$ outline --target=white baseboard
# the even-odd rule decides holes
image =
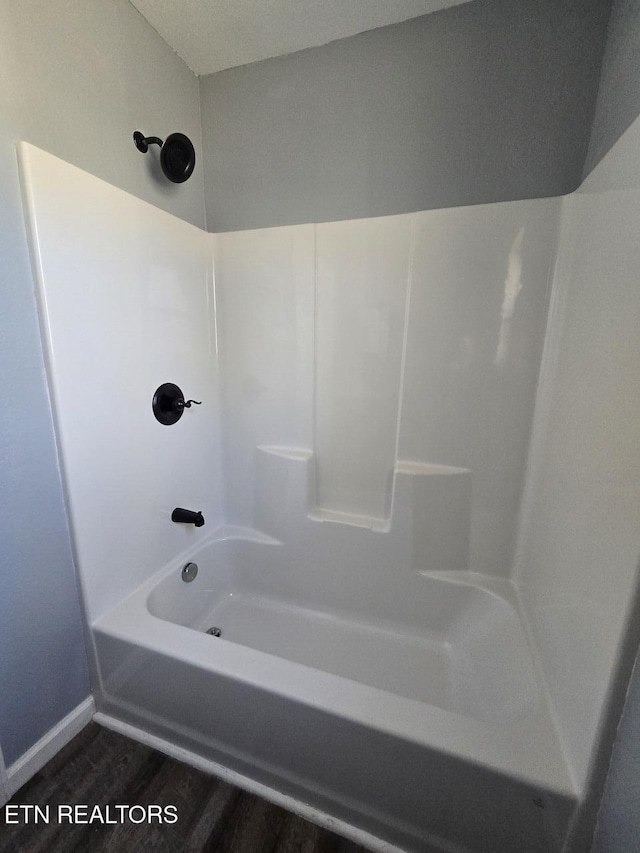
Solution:
[[[93,697],[89,696],[58,723],[53,727],[16,761],[6,769],[6,778],[7,792],[10,797],[36,773],[61,749],[90,722],[94,715],[95,707]]]
[[[2,808],[10,798],[8,780],[1,747],[0,748],[0,808]]]

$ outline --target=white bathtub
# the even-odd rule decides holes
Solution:
[[[380,594],[379,586],[391,572],[378,573],[374,560],[344,569],[329,553],[322,578],[312,560],[297,564],[289,550],[267,536],[220,529],[195,551],[181,556],[94,624],[94,634],[102,688],[101,721],[136,726],[161,739],[159,745],[218,772],[232,771],[231,779],[299,810],[379,850],[555,851],[560,849],[576,800],[508,583],[465,573],[397,572],[393,596]],[[196,580],[185,584],[180,571],[189,559],[200,567]],[[221,638],[205,633],[213,625],[222,629]],[[377,534],[366,531],[375,546]]]

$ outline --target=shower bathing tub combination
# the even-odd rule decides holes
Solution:
[[[98,721],[277,801],[378,851],[578,851],[586,798],[636,580],[635,567],[619,572],[598,664],[579,658],[585,622],[565,629],[562,650],[589,683],[589,700],[570,684],[564,696],[556,692],[558,667],[542,639],[568,620],[547,607],[529,555],[542,528],[542,469],[555,389],[563,375],[558,342],[571,332],[570,281],[578,242],[587,240],[588,217],[612,216],[598,193],[212,236],[29,145],[20,145],[20,157],[60,456],[89,635]],[[170,416],[157,418],[157,392],[168,383],[185,394],[164,404]],[[568,734],[567,720],[579,704],[585,711],[579,740]],[[630,313],[625,287],[619,312]]]

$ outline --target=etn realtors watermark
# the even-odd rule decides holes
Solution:
[[[39,806],[34,804],[9,804],[4,807],[4,818],[6,825],[25,824],[94,824],[111,825],[127,823],[138,824],[175,824],[179,819],[176,805],[108,805],[64,804]]]

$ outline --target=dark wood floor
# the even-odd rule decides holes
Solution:
[[[8,853],[93,853],[99,851],[151,851],[161,853],[290,853],[365,853],[365,849],[259,798],[169,758],[160,753],[92,723],[12,797],[11,804],[50,805],[50,815],[56,815],[58,804],[83,804],[104,806],[109,805],[176,805],[179,819],[175,824],[84,824],[60,825],[52,819],[50,824],[6,825],[4,809],[0,809],[0,851]]]

